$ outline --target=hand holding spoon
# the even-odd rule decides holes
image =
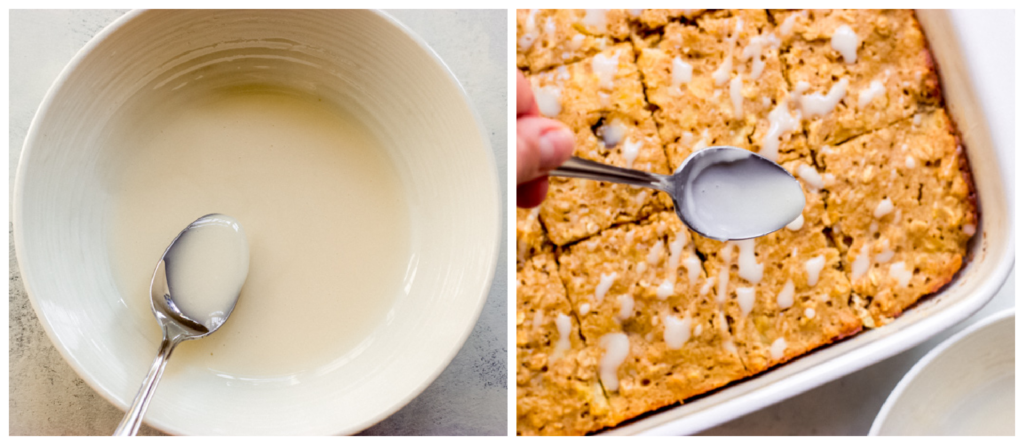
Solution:
[[[176,346],[183,341],[201,338],[211,334],[221,327],[233,310],[248,273],[249,261],[248,243],[241,227],[235,219],[222,214],[209,214],[198,219],[185,228],[169,245],[158,263],[151,282],[151,308],[163,332],[163,338],[156,357],[134,401],[114,433],[115,436],[135,435],[170,356]]]
[[[692,230],[705,237],[721,241],[753,238],[779,230],[802,214],[805,202],[801,186],[791,174],[776,163],[749,151],[730,146],[715,146],[698,151],[688,157],[673,175],[663,175],[618,167],[574,157],[549,173],[551,175],[613,182],[652,188],[669,194],[672,198],[677,215]]]

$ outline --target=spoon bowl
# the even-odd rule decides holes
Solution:
[[[801,215],[806,202],[799,182],[787,171],[776,163],[753,152],[730,146],[714,146],[692,153],[671,176],[618,167],[574,157],[559,167],[551,171],[549,175],[614,182],[651,188],[667,193],[671,196],[677,215],[693,231],[707,238],[723,241],[753,238],[765,235],[781,229]]]
[[[127,436],[136,434],[168,360],[175,347],[182,342],[207,336],[220,329],[233,310],[248,273],[249,259],[248,245],[240,224],[232,217],[219,214],[208,214],[191,223],[174,238],[158,261],[151,283],[151,308],[161,328],[163,336],[157,355],[134,401],[115,431],[114,436]]]
[[[154,273],[151,283],[151,305],[152,311],[162,329],[165,333],[169,327],[182,331],[175,334],[188,336],[184,339],[197,339],[208,335],[214,331],[204,326],[200,323],[184,316],[174,303],[171,297],[166,274],[166,263],[162,257]]]
[[[687,226],[706,237],[720,240],[743,239],[759,237],[783,228],[801,215],[806,203],[800,184],[792,175],[778,164],[752,152],[734,147],[720,146],[698,151],[687,158],[674,175],[668,177],[673,191],[671,194],[676,212]]]

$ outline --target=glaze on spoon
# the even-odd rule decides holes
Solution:
[[[790,173],[777,164],[757,154],[735,147],[717,146],[700,150],[689,156],[675,173],[669,176],[622,168],[574,157],[558,168],[551,171],[549,175],[614,182],[651,188],[665,192],[672,197],[676,213],[690,229],[705,237],[722,241],[754,238],[779,230],[802,215],[805,201],[801,186]]]
[[[152,311],[162,329],[163,337],[157,355],[133,402],[115,431],[114,436],[135,435],[139,427],[171,354],[177,345],[183,341],[201,338],[211,334],[222,326],[233,310],[248,273],[249,250],[244,231],[234,218],[219,214],[210,214],[202,217],[187,226],[168,246],[157,265],[150,287]]]

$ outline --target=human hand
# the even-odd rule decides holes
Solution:
[[[530,83],[521,72],[517,70],[517,120],[516,124],[517,136],[517,207],[535,207],[541,203],[546,195],[548,187],[548,172],[565,162],[572,155],[574,142],[573,133],[563,124],[555,120],[542,117],[534,98]]]

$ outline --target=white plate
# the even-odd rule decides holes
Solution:
[[[819,349],[779,367],[690,402],[642,418],[602,433],[612,435],[630,435],[634,434],[667,435],[692,434],[721,424],[854,372],[918,345],[934,335],[968,318],[993,297],[1006,279],[1014,264],[1012,205],[1008,197],[1012,190],[1012,181],[1003,176],[998,152],[989,129],[988,119],[977,95],[979,88],[967,67],[968,60],[948,10],[917,10],[917,14],[937,64],[947,108],[961,135],[972,170],[980,212],[978,233],[968,245],[968,261],[953,281],[936,294],[925,299],[883,328],[866,331],[844,341]],[[1014,149],[1003,147],[1009,153]]]
[[[110,269],[107,236],[112,204],[99,179],[105,172],[103,134],[125,104],[147,104],[159,88],[171,88],[186,80],[198,81],[198,69],[226,85],[242,84],[253,78],[302,91],[313,89],[327,100],[344,100],[382,140],[404,183],[412,224],[410,261],[401,292],[370,346],[336,358],[328,366],[275,379],[256,380],[199,373],[166,374],[146,415],[147,424],[174,434],[326,434],[358,432],[399,409],[429,385],[457,353],[474,326],[487,295],[499,251],[501,207],[496,165],[485,133],[458,82],[427,45],[385,14],[369,11],[336,10],[240,11],[169,11],[133,11],[107,27],[81,50],[52,85],[29,129],[15,181],[13,225],[17,257],[31,303],[52,342],[77,373],[100,394],[122,409],[132,400],[154,356],[159,338],[151,338],[137,320],[125,306]],[[288,69],[253,71],[250,59],[263,57],[291,61]]]
[[[962,436],[1014,434],[1014,371],[1015,367],[1014,312],[1013,308],[989,316],[946,340],[928,353],[906,374],[892,392],[878,414],[870,430],[870,435],[951,435]]]

